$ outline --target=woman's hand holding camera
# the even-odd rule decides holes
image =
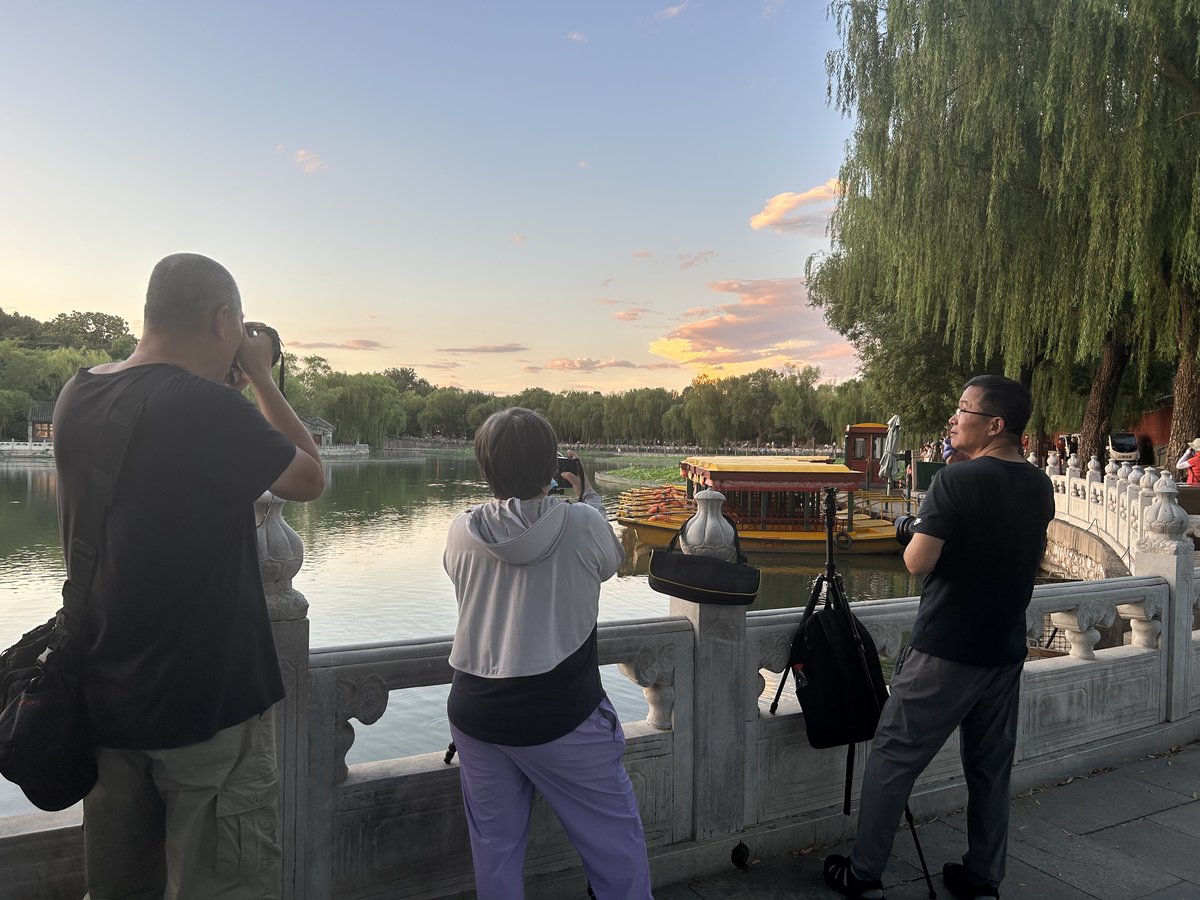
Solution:
[[[577,474],[569,468],[563,467],[557,475],[565,481],[575,490],[577,497],[581,498],[587,489],[586,474],[585,476],[581,461],[577,466],[578,474]],[[578,458],[574,451],[567,451],[566,458],[578,460]]]

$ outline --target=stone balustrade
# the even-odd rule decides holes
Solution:
[[[805,740],[803,715],[789,686],[778,716],[766,711],[801,613],[798,609],[758,611],[673,601],[667,617],[600,625],[600,658],[645,690],[649,710],[645,721],[625,722],[626,764],[639,800],[655,882],[665,884],[726,868],[733,845],[743,840],[757,856],[842,839],[852,832],[853,818],[841,815],[845,750],[813,750]],[[288,692],[280,712],[279,747],[283,782],[285,898],[469,897],[474,882],[456,769],[438,753],[347,764],[356,732],[388,715],[392,694],[450,682],[450,638],[440,637],[308,650],[306,601],[290,586],[303,552],[269,497],[260,504],[260,555]],[[1067,652],[1030,660],[1025,669],[1013,789],[1019,791],[1200,738],[1200,633],[1194,630],[1197,579],[1187,522],[1164,479],[1133,470],[1103,474],[1091,465],[1084,476],[1051,474],[1060,523],[1089,529],[1128,562],[1132,576],[1038,586],[1026,617],[1030,638],[1042,644],[1049,626],[1065,638]],[[81,852],[78,826],[60,814],[0,821],[0,897],[79,897]],[[541,800],[535,806],[526,872],[530,898],[584,894],[578,858]],[[953,737],[916,785],[911,806],[919,818],[961,807],[966,794]],[[885,656],[896,656],[915,620],[916,597],[856,603],[855,609]],[[1128,621],[1127,643],[1103,647],[1100,631]]]

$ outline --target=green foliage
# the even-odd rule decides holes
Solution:
[[[632,465],[612,470],[606,473],[619,478],[656,484],[664,484],[669,483],[684,484],[678,465],[670,466],[646,466]]]
[[[27,434],[15,434],[15,426],[26,421],[31,406],[32,400],[29,394],[21,390],[0,389],[0,440],[7,439],[26,440]]]
[[[412,390],[424,398],[434,390],[434,386],[424,378],[417,376],[414,369],[407,367],[385,369],[382,374],[390,380],[402,394]]]
[[[43,325],[38,343],[43,346],[55,346],[86,350],[102,350],[115,359],[122,359],[128,356],[136,346],[136,340],[130,333],[126,321],[119,316],[96,312],[84,312],[74,311],[70,313],[61,313]]]
[[[1196,316],[1200,283],[1200,175],[1195,148],[1200,142],[1200,4],[1193,0],[1114,4],[1083,0],[1021,0],[963,5],[955,0],[834,0],[830,7],[844,45],[827,59],[831,97],[856,126],[840,176],[842,194],[832,222],[833,252],[808,264],[809,290],[834,326],[858,345],[868,377],[889,401],[901,403],[913,384],[903,373],[925,367],[921,382],[937,373],[910,356],[913,351],[953,373],[1001,370],[1028,383],[1036,369],[1039,383],[1069,384],[1074,365],[1094,370],[1107,344],[1129,345],[1140,385],[1155,360],[1194,360],[1200,340]],[[930,391],[939,406],[945,387],[936,376]],[[1176,415],[1200,415],[1189,403],[1176,402]],[[1091,403],[1111,409],[1115,397],[1095,396]],[[1093,420],[1106,419],[1105,409],[1093,409]]]

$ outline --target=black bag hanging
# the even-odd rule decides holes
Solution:
[[[79,802],[93,787],[97,779],[95,751],[79,686],[88,616],[87,607],[108,507],[111,503],[128,444],[147,396],[178,371],[172,367],[148,366],[119,395],[99,436],[95,465],[90,475],[88,493],[80,514],[77,534],[67,552],[68,579],[63,585],[63,607],[54,619],[30,632],[0,656],[0,775],[19,786],[30,802],[42,810],[57,811]]]
[[[791,644],[787,666],[770,711],[774,713],[789,670],[794,677],[797,695],[804,713],[806,733],[811,746],[821,749],[866,741],[873,738],[883,704],[888,695],[876,646],[866,627],[849,609],[847,601],[839,584],[826,586],[823,607],[816,609],[819,598],[814,593]]]

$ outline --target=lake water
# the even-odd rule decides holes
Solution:
[[[452,516],[489,496],[472,457],[465,453],[430,453],[421,462],[386,460],[334,461],[327,465],[329,485],[323,497],[308,504],[288,503],[283,514],[305,543],[305,561],[293,584],[308,599],[312,647],[452,634],[457,617],[453,589],[440,564],[445,535]],[[65,572],[57,530],[54,468],[46,464],[0,464],[0,649],[55,613]],[[447,685],[392,693],[385,716],[371,728],[354,722],[357,738],[348,758],[351,763],[442,750],[449,739],[444,710]],[[601,621],[666,615],[668,598],[649,590],[645,577],[649,554],[631,532],[614,523],[628,556],[618,575],[602,586]],[[823,570],[823,556],[770,553],[749,558],[763,569],[760,597],[754,608],[781,608],[806,603],[813,579]],[[919,581],[908,574],[897,555],[839,558],[838,565],[852,600],[919,594]],[[641,690],[609,666],[602,672],[606,687],[624,721],[644,718],[646,708]],[[15,787],[0,780],[0,816],[34,811]],[[626,460],[614,455],[584,459],[590,472],[625,466]]]

